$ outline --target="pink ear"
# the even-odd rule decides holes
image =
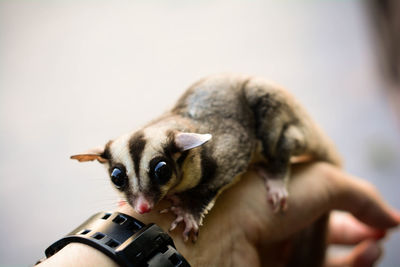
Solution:
[[[69,158],[74,159],[75,159],[79,161],[79,162],[83,162],[97,160],[101,163],[107,163],[105,162],[109,161],[101,156],[103,154],[104,150],[104,148],[97,147],[89,150],[81,154],[74,155]]]
[[[187,133],[177,133],[175,136],[175,143],[181,151],[183,151],[191,149],[202,145],[208,141],[212,138],[212,134],[207,134]]]

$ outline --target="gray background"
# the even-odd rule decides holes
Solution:
[[[400,159],[399,128],[389,106],[377,65],[377,57],[368,19],[362,1],[174,1],[34,1],[0,1],[0,260],[0,265],[30,265],[43,255],[43,249],[96,211],[115,208],[117,198],[102,167],[95,163],[79,164],[68,159],[70,155],[104,143],[108,140],[137,127],[167,109],[187,86],[202,76],[218,72],[244,72],[269,78],[287,87],[303,102],[313,116],[335,141],[346,162],[346,170],[371,181],[392,205],[400,209],[399,187]],[[399,230],[385,242],[385,255],[379,266],[400,266],[399,247]]]

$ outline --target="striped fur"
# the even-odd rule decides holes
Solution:
[[[260,78],[238,75],[214,75],[201,80],[194,84],[187,90],[170,111],[136,131],[118,138],[108,143],[103,151],[93,151],[71,157],[80,161],[96,160],[107,164],[110,173],[116,165],[124,166],[129,183],[122,193],[133,207],[153,207],[162,197],[173,196],[177,203],[196,224],[201,223],[202,218],[212,206],[218,194],[235,182],[237,177],[246,171],[251,162],[261,163],[268,174],[279,179],[288,179],[290,172],[290,163],[314,160],[323,160],[340,166],[340,159],[332,143],[312,120],[302,106],[285,90]],[[154,177],[154,160],[166,162],[172,173],[169,180],[157,183]]]

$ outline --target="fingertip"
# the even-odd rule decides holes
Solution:
[[[382,250],[378,243],[373,241],[367,241],[367,242],[361,245],[358,250],[354,255],[354,262],[353,266],[358,267],[373,266],[375,262],[379,259],[382,253]]]
[[[387,228],[398,227],[400,224],[400,213],[397,211],[392,209],[392,210],[389,211],[389,212],[391,219],[391,225]]]
[[[379,240],[385,237],[386,235],[386,230],[377,230],[375,234],[376,235],[372,237],[376,240]]]
[[[397,210],[395,213],[394,211],[394,215],[396,222],[397,220],[397,226],[400,225],[400,214]]]

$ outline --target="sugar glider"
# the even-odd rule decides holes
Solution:
[[[139,129],[108,142],[104,147],[70,157],[82,161],[98,160],[108,168],[111,180],[127,201],[138,213],[147,213],[163,198],[167,198],[173,203],[169,211],[175,213],[176,218],[171,225],[171,230],[183,221],[185,225],[183,234],[185,241],[191,237],[195,240],[204,215],[212,208],[217,196],[252,165],[265,180],[268,200],[276,212],[286,209],[288,193],[286,189],[286,184],[290,174],[291,163],[300,161],[319,160],[340,164],[340,160],[331,142],[310,118],[303,108],[286,90],[263,79],[249,76],[224,74],[206,77],[193,84],[180,98],[171,110]]]

